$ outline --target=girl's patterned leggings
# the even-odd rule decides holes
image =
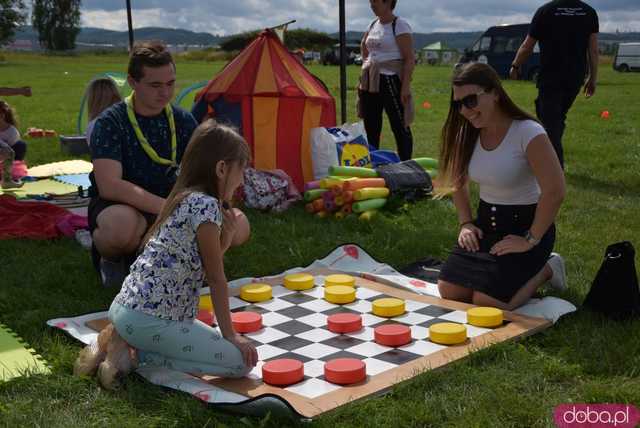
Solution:
[[[220,331],[197,320],[191,321],[176,321],[163,319],[127,308],[114,302],[111,306],[109,312],[109,317],[115,328],[120,335],[128,344],[137,349],[140,366],[157,366],[199,375],[204,374],[226,377],[244,377],[251,369],[244,364],[242,356],[238,348],[223,337]]]

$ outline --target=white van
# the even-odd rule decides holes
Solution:
[[[640,71],[640,42],[634,42],[630,43],[619,43],[616,55],[614,59],[613,66],[614,69],[621,72],[636,71]]]

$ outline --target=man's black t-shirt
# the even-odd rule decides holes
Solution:
[[[165,165],[155,163],[144,151],[129,120],[125,102],[120,102],[105,110],[99,117],[92,132],[90,146],[92,159],[110,159],[120,162],[122,167],[122,179],[137,185],[155,195],[166,198],[170,192],[175,182],[175,171],[171,170]],[[146,117],[136,114],[136,118],[143,134],[147,138],[150,145],[161,158],[170,159],[171,155],[171,130],[166,116],[164,112],[156,116]],[[173,114],[177,133],[176,161],[180,162],[193,132],[198,124],[191,114],[178,107],[173,106]],[[90,191],[91,197],[99,195],[93,172],[89,176],[92,184]]]
[[[593,8],[579,0],[554,0],[540,7],[533,17],[529,31],[529,35],[539,41],[541,56],[541,68],[537,86],[571,88],[577,88],[583,84],[587,70],[587,53],[590,35],[599,32],[599,24],[597,14]]]

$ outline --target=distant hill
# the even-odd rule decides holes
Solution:
[[[413,33],[415,49],[420,49],[428,45],[439,41],[443,42],[450,47],[461,50],[471,45],[483,32],[437,32],[435,33]],[[346,34],[346,39],[351,42],[352,41],[359,42],[362,38],[364,32],[348,31]],[[330,36],[338,40],[339,36],[339,33],[334,33]]]
[[[209,46],[219,44],[223,37],[213,35],[209,33],[202,32],[198,33],[187,30],[179,29],[173,29],[154,27],[139,28],[134,30],[134,37],[138,40],[161,40],[167,44],[180,45],[204,45]],[[112,45],[117,46],[128,46],[128,31],[117,31],[88,27],[82,27],[76,41],[80,44]],[[38,35],[32,26],[22,26],[16,33],[15,40],[30,40],[37,46]]]
[[[198,33],[187,30],[155,27],[146,27],[133,30],[136,40],[147,40],[152,39],[161,40],[168,44],[177,45],[202,45],[206,46],[219,45],[226,37],[202,32]],[[415,48],[419,49],[431,43],[442,42],[453,48],[461,50],[471,46],[480,36],[483,32],[438,32],[436,33],[414,33]],[[116,31],[97,28],[83,27],[80,32],[77,41],[79,45],[112,45],[118,47],[125,47],[128,43],[128,31]],[[627,41],[640,41],[640,33],[600,33],[598,38],[606,44],[614,44]],[[37,34],[31,26],[22,26],[16,33],[15,40],[30,40],[35,47],[39,44]],[[364,33],[355,31],[347,31],[347,41],[359,43]],[[339,33],[332,33],[331,38],[339,39]]]

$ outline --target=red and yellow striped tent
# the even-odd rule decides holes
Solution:
[[[313,179],[310,143],[310,129],[321,126],[331,127],[336,125],[335,101],[322,82],[315,77],[287,50],[273,31],[265,30],[200,91],[196,96],[193,114],[199,120],[211,116],[224,123],[230,123],[240,130],[252,150],[252,157],[255,168],[264,170],[281,169],[291,176],[295,184],[301,189],[304,183]]]

